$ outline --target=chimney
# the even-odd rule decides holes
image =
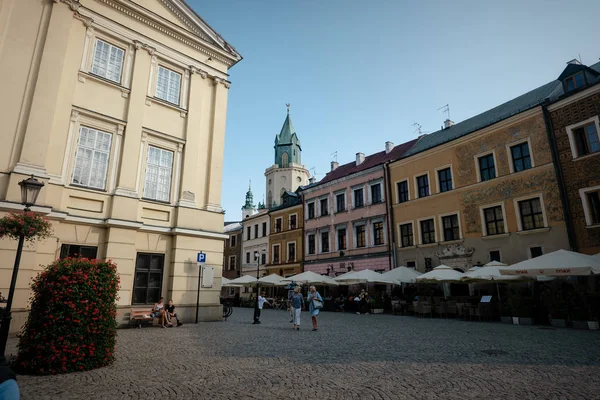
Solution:
[[[313,176],[309,178],[309,184],[314,184],[316,180],[314,176]]]
[[[447,129],[454,125],[454,122],[449,119],[446,119],[444,122],[444,129]]]
[[[364,153],[359,153],[361,152],[357,153],[356,154],[356,166],[360,165],[363,161],[364,162],[365,157]]]
[[[339,166],[339,163],[336,161],[331,161],[331,169],[330,171],[332,172],[336,170]]]
[[[394,144],[392,142],[388,141],[386,141],[385,144],[385,148],[386,154],[389,154],[392,150],[394,148]]]
[[[573,59],[567,62],[567,64],[581,65],[581,62],[580,61],[576,59]]]

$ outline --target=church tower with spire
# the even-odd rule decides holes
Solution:
[[[287,104],[287,115],[281,130],[279,134],[275,136],[274,151],[274,164],[265,171],[267,200],[266,207],[271,208],[282,204],[282,196],[287,191],[294,192],[299,186],[303,186],[308,183],[309,173],[305,166],[301,164],[301,143],[293,127],[289,113],[289,104]]]
[[[251,181],[249,184],[249,188],[246,194],[246,198],[244,206],[242,208],[242,221],[243,221],[250,216],[254,215],[258,212],[257,211],[256,207],[253,202],[253,194],[251,190]]]

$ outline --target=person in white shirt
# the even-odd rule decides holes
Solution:
[[[270,304],[268,305],[272,307],[272,304],[264,297],[266,292],[262,292],[258,297],[258,309],[253,324],[259,324],[261,323],[259,319],[260,319],[261,311],[263,307],[264,303]]]

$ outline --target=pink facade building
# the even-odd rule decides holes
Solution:
[[[386,142],[385,150],[366,157],[363,153],[356,153],[356,161],[340,166],[335,162],[331,162],[331,171],[318,183],[310,185],[303,190],[305,227],[304,238],[304,270],[334,276],[353,270],[357,271],[365,269],[378,270],[388,270],[392,268],[391,255],[389,209],[388,201],[389,197],[385,174],[385,163],[398,159],[416,143],[416,139],[394,147],[391,142]]]

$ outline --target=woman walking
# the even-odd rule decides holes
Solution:
[[[316,290],[315,286],[309,286],[309,293],[307,299],[309,303],[309,310],[311,315],[313,327],[312,331],[318,331],[318,326],[317,315],[319,314],[319,310],[323,307],[323,300],[320,294]]]
[[[300,291],[300,287],[296,287],[293,294],[290,299],[291,304],[291,308],[293,319],[293,329],[300,330],[300,319],[301,311],[304,305],[304,300],[302,295]]]

